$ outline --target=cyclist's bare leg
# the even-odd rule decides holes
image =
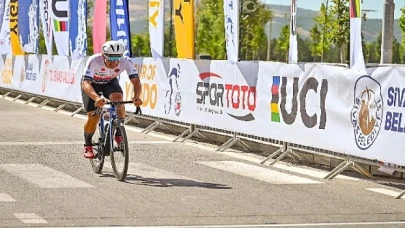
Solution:
[[[87,113],[87,120],[84,125],[84,133],[85,141],[86,145],[90,145],[93,143],[91,143],[93,135],[96,130],[100,115],[97,115],[93,116],[91,115],[95,112],[92,111]]]

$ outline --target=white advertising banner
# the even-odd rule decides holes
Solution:
[[[25,72],[23,72],[24,76],[19,79],[22,80],[21,85],[21,90],[24,91],[35,94],[39,94],[41,91],[40,62],[41,64],[40,57],[42,56],[34,55],[29,55],[25,57]]]
[[[161,81],[167,77],[166,74],[165,65],[169,68],[169,62],[168,60],[148,58],[133,58],[134,65],[138,72],[142,85],[142,91],[140,97],[143,101],[142,110],[143,114],[164,117],[163,107],[165,102],[161,98],[164,91],[163,87],[161,85]],[[124,100],[131,100],[134,95],[134,88],[128,77],[126,72],[120,75],[120,84],[124,92]],[[126,104],[126,110],[134,112],[136,108],[133,104]]]
[[[5,56],[3,54],[2,58],[4,59],[4,64],[2,67],[1,71],[1,75],[0,86],[6,88],[12,88],[13,74],[13,56],[10,54],[9,54]]]
[[[53,56],[53,62],[47,66],[47,70],[44,68],[45,77],[43,80],[43,95],[45,95],[60,99],[72,101],[77,102],[81,102],[81,95],[76,87],[80,86],[80,82],[81,74],[76,74],[76,70],[71,70],[70,65],[71,59],[65,56]],[[49,59],[45,58],[45,62],[43,62],[46,68],[47,63],[46,63]]]
[[[392,164],[405,166],[405,142],[402,137],[405,130],[405,83],[403,79],[405,67],[389,66],[368,69],[367,76],[356,70],[322,64],[290,64],[270,62],[239,62],[235,64],[227,61],[219,61],[174,59],[132,58],[134,65],[138,70],[143,87],[141,95],[143,102],[142,111],[146,115],[262,137],[313,147]],[[81,92],[80,81],[86,59],[71,60],[71,57],[41,55],[14,56],[8,55],[0,58],[0,87],[13,89],[64,100],[81,103]],[[125,72],[120,77],[120,84],[124,92],[124,100],[130,100],[133,96],[133,86]],[[127,104],[126,111],[135,112],[134,104]]]
[[[162,58],[164,55],[164,23],[165,18],[164,5],[165,1],[163,0],[149,0],[149,33],[150,39],[151,51],[153,58]]]

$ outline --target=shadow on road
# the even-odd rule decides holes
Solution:
[[[128,174],[125,180],[125,183],[132,184],[143,185],[157,187],[198,187],[212,189],[233,189],[230,187],[225,185],[213,183],[201,182],[185,179],[170,179],[154,178],[150,178],[138,176],[136,175]],[[115,178],[114,174],[111,172],[102,172],[104,173],[100,176],[102,177],[106,177]]]

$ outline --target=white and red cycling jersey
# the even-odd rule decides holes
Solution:
[[[113,69],[107,68],[105,64],[103,59],[102,54],[96,54],[88,58],[85,68],[85,71],[83,75],[83,80],[89,80],[95,84],[105,84],[116,78],[124,71],[126,71],[130,79],[138,77],[138,72],[130,58],[126,56],[122,57],[117,68]]]

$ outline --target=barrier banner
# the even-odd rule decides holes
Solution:
[[[25,53],[38,53],[39,33],[39,4],[38,0],[19,0],[18,20],[19,20],[18,26],[18,30],[21,44]]]
[[[4,60],[4,64],[1,70],[1,77],[0,86],[6,88],[14,88],[12,87],[13,75],[13,61],[14,57],[10,54],[3,56]]]
[[[166,70],[169,66],[169,61],[167,58],[166,60],[149,58],[133,58],[134,65],[137,69],[142,85],[142,91],[140,97],[143,101],[142,110],[144,114],[163,117],[164,102],[162,96],[165,91],[161,85],[167,77]],[[124,99],[131,99],[134,95],[134,88],[131,82],[130,82],[126,73],[122,73],[120,77],[120,84],[124,91]],[[134,112],[136,108],[134,105],[130,104],[126,106],[126,110]]]
[[[71,1],[70,2],[70,16],[69,33],[70,53],[73,59],[78,59],[82,57],[86,56],[87,42],[86,26],[87,20],[87,0]]]
[[[187,71],[187,79],[185,87],[185,96],[189,100],[183,104],[193,107],[192,114],[182,116],[184,120],[191,123],[232,131],[243,132],[249,134],[253,134],[258,133],[253,125],[257,117],[256,112],[257,93],[258,65],[241,62],[234,64],[227,61],[207,61],[196,65],[196,67]]]
[[[50,72],[50,68],[52,64],[52,56],[48,55],[42,55],[41,62],[40,72],[41,82],[41,95],[48,95],[47,91],[49,72]],[[56,98],[55,96],[54,98]]]
[[[333,151],[348,155],[369,159],[391,164],[405,166],[405,142],[402,137],[405,130],[405,83],[403,79],[405,67],[397,66],[387,66],[367,69],[367,74],[362,74],[356,70],[323,64],[289,64],[273,62],[239,62],[235,64],[224,60],[219,61],[176,59],[132,58],[134,65],[138,70],[143,87],[141,97],[144,103],[142,107],[145,115],[225,130]],[[68,101],[82,103],[80,81],[87,58],[77,59],[63,56],[33,55],[21,56],[3,55],[0,61],[0,87],[13,89]],[[119,78],[125,100],[133,98],[133,86],[125,72]],[[135,106],[127,103],[126,111],[135,112]]]
[[[45,79],[46,86],[43,93],[49,96],[60,99],[67,100],[75,102],[81,102],[81,93],[78,93],[78,88],[81,84],[79,83],[82,73],[78,74],[70,68],[71,59],[65,56],[54,56],[51,64],[48,63],[48,68],[46,73],[48,78]]]
[[[39,55],[27,55],[29,56],[25,56],[25,64],[24,62],[25,71],[21,71],[20,76],[21,74],[20,81],[20,90],[35,94],[40,94],[41,92],[41,77],[39,73],[40,71],[41,56]]]

